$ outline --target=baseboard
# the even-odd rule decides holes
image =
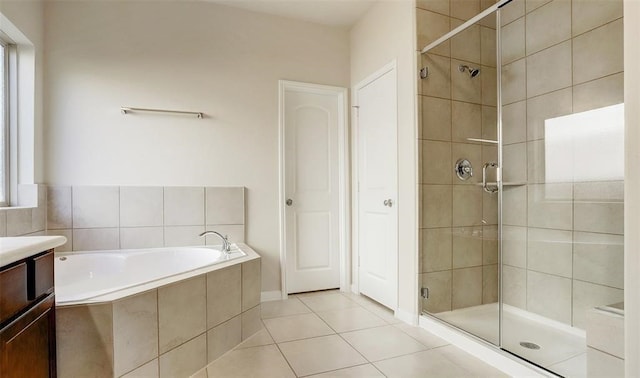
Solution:
[[[408,324],[413,325],[418,325],[418,315],[412,312],[410,312],[399,308],[395,310],[394,315],[397,318]]]
[[[261,302],[273,301],[277,300],[281,300],[283,299],[282,295],[282,291],[278,290],[274,290],[276,291],[265,291],[261,292]]]
[[[510,376],[515,377],[547,377],[552,375],[532,365],[525,365],[526,362],[515,361],[516,357],[512,357],[496,348],[494,348],[483,342],[465,334],[439,321],[427,316],[419,316],[419,323],[420,327],[442,338],[452,344]]]

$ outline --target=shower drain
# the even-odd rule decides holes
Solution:
[[[536,350],[540,349],[540,346],[534,343],[530,342],[520,342],[520,345],[525,348],[529,349]]]

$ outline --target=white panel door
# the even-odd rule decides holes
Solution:
[[[312,93],[299,89],[286,89],[284,94],[285,170],[285,192],[286,286],[287,293],[293,293],[336,288],[340,288],[340,279],[338,165],[338,134],[339,110],[343,105],[340,93]]]
[[[380,75],[356,88],[357,114],[358,171],[358,214],[359,292],[393,309],[397,307],[398,232],[397,225],[397,108],[396,72],[394,68],[382,71]]]

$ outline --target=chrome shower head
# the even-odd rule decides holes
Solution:
[[[471,78],[475,77],[480,74],[480,69],[476,68],[473,68],[466,65],[459,65],[458,69],[461,73],[462,72],[468,71]]]

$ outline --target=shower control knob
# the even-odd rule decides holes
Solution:
[[[293,202],[293,200],[291,199],[287,199],[286,201],[286,205],[288,206],[292,206]]]
[[[393,206],[393,202],[392,199],[388,199],[383,202],[384,206],[392,207]]]

